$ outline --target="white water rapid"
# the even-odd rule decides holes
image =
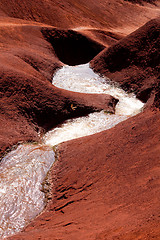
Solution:
[[[46,133],[43,139],[43,145],[26,144],[20,145],[17,149],[12,151],[5,156],[0,164],[0,210],[0,240],[15,233],[22,230],[30,221],[44,209],[45,205],[45,195],[42,191],[42,183],[44,180],[47,173],[55,160],[53,148],[50,147],[65,141],[80,137],[89,135],[111,128],[120,122],[140,112],[144,104],[137,99],[133,94],[127,94],[121,89],[112,84],[109,80],[107,84],[105,79],[96,74],[89,68],[89,64],[83,64],[85,65],[73,66],[65,66],[61,69],[57,71],[53,78],[53,84],[57,87],[77,92],[90,93],[109,94],[119,99],[119,103],[117,104],[115,114],[108,114],[103,111],[89,114],[88,116],[82,117],[67,121],[60,126]]]
[[[52,84],[57,87],[76,92],[87,93],[109,94],[120,100],[117,104],[115,114],[108,114],[103,111],[99,112],[92,113],[85,117],[82,117],[71,120],[67,120],[65,123],[49,132],[45,135],[44,140],[45,144],[53,146],[62,142],[65,141],[85,136],[93,134],[113,127],[120,122],[125,120],[130,117],[140,112],[144,104],[136,98],[133,94],[127,94],[123,89],[119,88],[108,79],[101,77],[97,74],[96,75],[87,63],[82,65],[74,66],[65,66],[56,72],[53,78]]]
[[[41,185],[45,178],[47,173],[52,165],[55,159],[54,155],[54,151],[49,147],[45,146],[30,144],[26,144],[20,145],[17,149],[12,151],[5,156],[1,162],[0,167],[0,228],[0,240],[15,233],[21,230],[34,218],[44,209],[45,205],[45,194],[41,190],[43,185]]]

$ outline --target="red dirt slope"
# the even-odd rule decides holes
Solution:
[[[108,77],[112,80],[117,82],[125,89],[129,91],[134,91],[141,100],[145,102],[147,101],[151,93],[156,93],[155,104],[158,108],[159,103],[160,75],[159,76],[160,70],[160,18],[152,20],[136,31],[116,43],[106,50],[103,51],[92,60],[90,66],[97,72],[103,74]]]
[[[76,65],[89,62],[96,55],[102,50],[105,49],[103,45],[82,34],[72,30],[62,30],[56,29],[50,28],[52,29],[46,28],[42,28],[42,32],[45,38],[46,39],[51,43],[58,58],[64,63],[70,65]]]
[[[80,240],[84,239],[107,240],[131,240],[140,239],[147,240],[160,238],[160,217],[159,213],[160,177],[159,155],[160,149],[159,141],[160,137],[160,114],[159,109],[150,110],[148,107],[144,112],[121,123],[111,129],[95,135],[68,142],[59,146],[58,151],[58,160],[50,173],[50,195],[48,196],[50,200],[44,212],[39,216],[21,233],[8,239],[17,239],[47,239]],[[132,81],[133,69],[137,68],[137,81],[134,82],[136,91],[142,94],[142,89],[146,89],[151,80],[152,87],[156,90],[155,79],[158,76],[156,70],[160,66],[157,57],[159,45],[159,18],[148,23],[137,31],[129,36],[116,43],[108,49],[99,54],[91,63],[107,74],[119,80],[118,76],[125,76],[123,70],[127,72],[128,78],[123,77],[121,83],[130,88]],[[138,81],[138,76],[140,72],[140,62],[144,68],[141,69],[144,74],[147,70],[149,75],[145,74],[143,78]],[[155,107],[159,100],[159,95],[157,94],[155,100]],[[150,96],[145,93],[146,100]]]
[[[150,19],[156,17],[159,13],[159,8],[160,4],[159,1],[156,1],[156,5],[144,4],[143,6],[124,1],[125,0],[96,0],[87,0],[89,1],[81,0],[29,0],[31,1],[26,0],[20,1],[22,0],[0,0],[0,10],[8,16],[11,17],[40,22],[45,23],[57,27],[63,28],[67,28],[87,26],[91,26],[101,28],[109,28],[107,27],[118,28],[123,27],[122,31],[125,32],[125,27],[130,29],[130,32],[145,23]]]
[[[119,40],[151,19],[157,17],[160,11],[160,4],[157,0],[153,6],[143,1],[143,5],[133,3],[122,0],[64,0],[22,0],[0,0],[0,110],[0,154],[4,153],[6,149],[21,141],[39,140],[38,132],[43,132],[67,118],[84,114],[99,108],[112,104],[113,108],[116,100],[95,95],[94,100],[92,95],[72,93],[55,88],[51,84],[52,75],[59,67],[63,66],[63,61],[72,65],[88,61],[106,46],[111,46],[108,51],[105,50],[92,61],[95,67],[101,67],[107,52],[113,50],[113,55],[109,54],[112,65],[110,65],[111,71],[106,72],[107,67],[106,62],[102,68],[97,70],[105,72],[113,79],[118,80],[123,76],[121,84],[129,90],[135,89],[141,99],[147,100],[152,90],[156,90],[155,107],[159,104],[158,84],[156,84],[158,73],[159,23],[158,19],[150,22],[145,26],[123,40]],[[160,175],[159,157],[160,147],[159,141],[160,137],[160,114],[157,108],[153,113],[148,107],[146,111],[118,125],[114,128],[96,135],[76,140],[60,145],[59,150],[58,160],[50,173],[50,200],[44,212],[37,218],[21,233],[9,239],[47,239],[78,240],[82,239],[111,240],[160,239],[160,219],[159,215]],[[123,59],[116,53],[120,50]],[[140,68],[139,60],[144,67]],[[128,61],[128,53],[132,53]],[[47,26],[48,23],[55,27]],[[75,59],[74,51],[77,51]],[[96,58],[99,62],[95,63]],[[68,28],[77,28],[72,30]],[[80,50],[76,48],[80,46]]]
[[[61,32],[60,37],[57,29],[38,24],[37,26],[33,24],[29,25],[25,22],[21,21],[13,22],[11,20],[0,25],[0,42],[1,46],[0,63],[0,96],[1,94],[0,105],[1,109],[0,114],[1,121],[0,132],[0,155],[9,147],[21,141],[38,140],[38,133],[45,131],[68,118],[82,115],[95,110],[105,109],[113,112],[116,102],[112,101],[113,98],[102,96],[83,94],[72,93],[56,88],[51,84],[52,76],[55,70],[64,65],[57,57],[56,52],[63,46],[69,46],[70,42],[74,43],[72,39],[76,38],[76,45],[73,44],[75,53],[79,51],[79,46],[81,46],[81,56],[77,54],[77,58],[73,59],[82,63],[87,61],[99,51],[105,47],[93,40],[86,37],[79,33],[72,31]],[[56,39],[56,43],[52,41],[52,33]],[[88,51],[83,51],[82,42],[85,50],[87,45]],[[66,57],[67,59],[69,53],[66,51]],[[72,104],[73,105],[77,108],[71,109]],[[51,33],[50,38],[47,36]],[[83,59],[79,59],[82,55]],[[63,42],[60,38],[63,37]]]
[[[154,239],[158,240],[160,236],[160,216],[159,212],[160,204],[159,200],[160,190],[160,175],[159,154],[160,148],[159,144],[160,134],[160,113],[152,112],[148,111],[121,123],[114,128],[93,136],[83,138],[60,145],[59,150],[59,160],[50,174],[50,178],[52,186],[52,197],[46,210],[26,228],[24,232],[9,238],[10,240],[29,239],[42,239],[53,240],[57,239],[70,240],[94,239],[99,240],[112,240],[128,240],[143,239],[147,240]]]

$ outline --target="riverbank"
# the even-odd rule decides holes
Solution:
[[[2,211],[0,217],[0,224],[1,228],[0,235],[2,239],[20,232],[25,227],[38,215],[42,212],[48,202],[44,184],[45,178],[48,183],[47,174],[55,160],[54,148],[58,149],[59,144],[66,141],[95,134],[104,130],[112,128],[120,122],[125,120],[130,117],[137,114],[142,111],[143,103],[134,97],[136,96],[129,95],[119,88],[113,85],[114,84],[105,83],[105,79],[96,74],[89,68],[89,64],[74,67],[66,66],[62,69],[58,70],[53,77],[53,85],[63,84],[63,87],[69,90],[75,90],[81,94],[85,92],[89,97],[91,92],[95,103],[96,93],[105,95],[109,102],[104,102],[105,111],[95,112],[85,116],[68,120],[64,123],[55,128],[44,135],[41,145],[37,144],[27,144],[19,145],[16,150],[14,150],[7,154],[1,161],[0,176],[0,187],[1,207]],[[72,104],[73,111],[77,106]],[[69,85],[65,86],[69,81]],[[116,100],[113,96],[117,97]]]
[[[88,0],[87,3],[67,0],[63,2],[48,0],[44,5],[44,1],[23,1],[23,4],[15,1],[6,0],[0,3],[0,45],[1,49],[0,60],[0,121],[0,151],[1,156],[18,143],[28,141],[39,141],[44,133],[71,117],[77,117],[95,111],[98,102],[99,110],[104,103],[104,98],[96,97],[95,102],[92,96],[82,95],[56,88],[51,84],[53,73],[65,63],[73,65],[77,64],[83,64],[93,59],[95,69],[103,66],[103,71],[108,73],[112,81],[118,81],[128,91],[136,91],[137,96],[146,103],[145,111],[119,124],[113,128],[93,136],[71,141],[60,145],[58,150],[59,154],[59,160],[50,173],[51,190],[50,195],[51,199],[45,211],[37,218],[20,234],[10,237],[10,239],[92,239],[116,239],[129,240],[138,238],[145,239],[159,239],[160,234],[159,229],[159,142],[159,74],[159,19],[147,23],[147,27],[140,28],[145,23],[159,15],[159,0],[151,4],[146,1],[94,1]],[[94,107],[86,105],[87,101],[94,103]],[[126,36],[140,27],[137,33]],[[61,49],[65,50],[63,55]]]

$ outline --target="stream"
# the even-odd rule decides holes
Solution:
[[[43,136],[42,140],[43,144],[24,144],[20,145],[15,149],[8,153],[2,160],[0,164],[0,206],[1,210],[0,215],[0,239],[3,239],[20,231],[33,219],[42,212],[46,204],[45,195],[42,189],[42,184],[48,172],[55,160],[55,154],[53,150],[53,146],[69,140],[97,133],[113,127],[120,122],[139,113],[142,109],[144,104],[140,101],[132,94],[128,94],[114,84],[108,79],[101,77],[93,72],[89,67],[89,64],[82,64],[84,65],[72,66],[66,65],[55,73],[52,84],[57,87],[76,92],[89,93],[109,94],[119,99],[119,101],[116,107],[115,114],[109,114],[104,111],[92,113],[87,116],[77,118],[68,120],[59,126],[48,132]]]

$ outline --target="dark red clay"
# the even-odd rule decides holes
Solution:
[[[116,100],[109,96],[74,93],[56,88],[51,84],[53,73],[65,63],[74,65],[92,60],[91,65],[95,70],[108,76],[129,91],[135,91],[138,97],[148,104],[144,112],[121,123],[111,129],[95,135],[71,141],[60,145],[58,149],[58,160],[50,172],[50,190],[49,201],[43,213],[34,220],[20,233],[7,239],[52,240],[62,239],[67,240],[143,240],[160,239],[160,204],[159,200],[160,192],[160,166],[159,162],[160,148],[159,74],[159,19],[148,21],[159,16],[160,2],[155,0],[152,5],[145,1],[104,0],[100,1],[66,0],[67,1],[51,0],[34,0],[14,1],[2,0],[0,4],[0,110],[0,152],[1,156],[16,143],[27,141],[39,141],[38,132],[44,132],[68,118],[83,115],[95,110],[99,110],[106,107],[113,111]],[[84,56],[80,59],[81,50]],[[77,51],[76,59],[73,51]],[[128,35],[137,29],[132,35]],[[60,52],[63,47],[64,53]],[[148,23],[140,29],[147,21]]]

